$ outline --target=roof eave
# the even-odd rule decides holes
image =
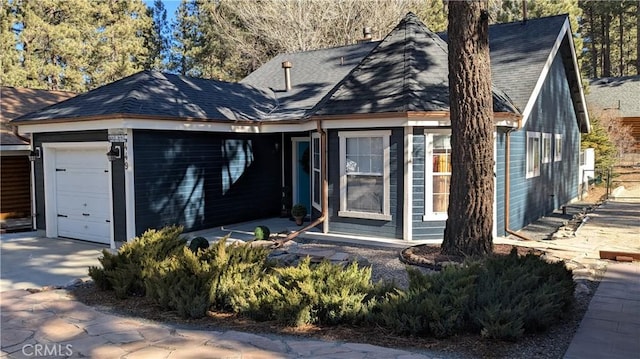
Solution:
[[[230,119],[199,118],[191,117],[178,117],[174,116],[152,115],[129,114],[123,113],[115,113],[117,114],[95,115],[91,116],[45,119],[22,120],[15,122],[12,121],[12,125],[21,127],[24,126],[44,124],[48,124],[93,121],[108,120],[131,119],[152,120],[175,121],[211,122],[214,123],[232,123],[255,124],[261,123],[260,121],[239,119],[234,120]]]

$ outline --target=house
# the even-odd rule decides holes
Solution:
[[[0,217],[3,230],[32,228],[31,213],[31,168],[28,155],[30,150],[30,138],[19,135],[13,127],[9,125],[9,121],[25,114],[32,112],[74,96],[74,93],[61,91],[51,91],[1,86],[0,91]]]
[[[385,238],[389,240],[441,240],[445,226],[450,170],[450,131],[446,42],[410,13],[381,41],[277,56],[237,84],[154,72],[139,73],[13,121],[23,133],[32,133],[34,149],[40,149],[42,157],[34,162],[37,227],[50,237],[61,236],[113,244],[165,224],[181,224],[189,231],[281,214],[283,199],[307,205],[314,223],[327,234]],[[496,194],[494,204],[496,237],[518,229],[578,197],[580,133],[590,129],[568,18],[563,15],[490,26],[490,38],[494,101]]]
[[[589,92],[586,96],[590,105],[596,110],[603,111],[613,111],[616,117],[620,117],[623,125],[631,127],[631,134],[635,140],[634,148],[636,153],[640,153],[640,103],[639,99],[640,93],[640,75],[635,76],[615,77],[610,77],[591,79],[589,83]]]

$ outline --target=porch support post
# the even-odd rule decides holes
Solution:
[[[412,239],[412,224],[413,210],[412,206],[413,192],[413,173],[412,169],[413,159],[412,155],[413,149],[413,126],[404,127],[404,161],[403,165],[404,169],[404,197],[402,201],[403,205],[403,239],[410,242]]]
[[[127,129],[127,141],[124,146],[125,170],[125,194],[126,216],[126,241],[132,240],[136,235],[135,210],[135,190],[134,167],[134,157],[133,138],[134,134],[132,129]]]

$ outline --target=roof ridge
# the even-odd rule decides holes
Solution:
[[[507,22],[495,23],[489,25],[489,27],[493,27],[503,25],[511,25],[521,23],[525,23],[534,21],[535,22],[543,20],[546,20],[557,17],[570,17],[570,13],[561,13],[563,14],[549,15],[550,16],[532,17],[528,18],[525,20],[521,19],[519,20],[515,20]]]
[[[408,12],[399,25],[404,23],[405,27],[404,67],[403,86],[403,107],[405,111],[410,111],[411,92],[419,89],[417,78],[419,72],[416,68],[415,51],[417,51],[416,38],[419,33],[426,35],[430,40],[446,54],[448,54],[448,50],[447,46],[442,46],[445,42],[435,33],[429,29],[427,25],[419,19],[419,17],[412,12]],[[406,26],[413,24],[413,27]]]
[[[159,73],[159,72],[151,70],[144,70],[128,77],[137,77],[133,85],[127,92],[124,96],[119,107],[120,113],[126,113],[133,109],[138,101],[133,92],[139,91],[143,85],[145,81],[140,81],[140,77],[147,76],[150,78],[155,79],[154,73]],[[161,72],[160,74],[164,76]]]
[[[352,68],[346,76],[345,76],[332,87],[315,105],[302,116],[302,118],[308,118],[321,109],[342,86],[345,82],[351,78],[357,71],[359,71],[365,62],[370,61],[370,56],[384,41],[389,35],[388,33],[383,40],[378,42],[360,61],[357,65]]]

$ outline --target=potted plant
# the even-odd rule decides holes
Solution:
[[[302,204],[298,203],[293,206],[291,210],[291,214],[294,218],[296,222],[297,225],[302,225],[304,217],[306,216],[307,212],[306,206]]]

